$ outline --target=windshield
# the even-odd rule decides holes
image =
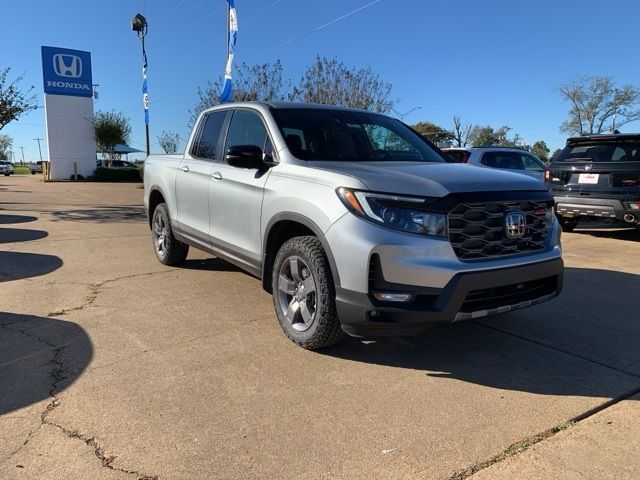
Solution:
[[[593,163],[602,162],[617,162],[640,161],[640,143],[636,141],[630,142],[597,142],[585,144],[583,143],[571,146],[567,146],[558,157],[556,161],[573,162],[589,162]]]
[[[296,157],[303,160],[383,161],[407,161],[446,162],[445,158],[418,135],[399,121],[379,114],[335,109],[297,109],[273,109],[272,113],[291,153]]]

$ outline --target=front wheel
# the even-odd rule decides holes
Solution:
[[[185,261],[188,254],[189,246],[178,241],[173,234],[168,209],[165,203],[159,203],[153,212],[152,221],[152,239],[154,248],[154,252],[159,262],[168,266],[173,266],[181,264]]]
[[[293,237],[283,244],[276,257],[272,273],[272,282],[273,300],[277,317],[283,331],[296,344],[306,349],[319,349],[339,342],[344,336],[336,311],[335,298],[335,289],[330,267],[322,245],[316,237],[311,236]]]

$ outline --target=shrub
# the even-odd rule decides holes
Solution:
[[[92,178],[94,181],[103,182],[141,182],[142,178],[140,170],[135,168],[119,168],[97,167]]]

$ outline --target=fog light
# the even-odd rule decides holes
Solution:
[[[381,292],[373,292],[374,298],[379,301],[392,302],[408,302],[412,300],[413,296],[407,293],[382,292]]]

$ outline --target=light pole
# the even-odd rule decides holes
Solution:
[[[137,13],[132,19],[131,23],[132,29],[137,35],[141,42],[143,58],[143,67],[142,71],[143,79],[143,105],[145,117],[146,150],[148,156],[150,153],[149,128],[149,121],[148,108],[149,104],[147,82],[147,57],[145,47],[145,36],[147,35],[148,27],[148,23],[143,15]]]
[[[42,161],[42,155],[41,150],[40,141],[44,139],[38,138],[36,138],[33,140],[38,142],[39,154],[41,163]]]
[[[25,164],[24,151],[24,146],[20,146],[19,148],[21,149],[22,155],[22,162],[23,166]]]
[[[408,115],[414,111],[423,108],[420,106],[418,106],[414,108],[404,113],[404,114],[397,111],[395,108],[391,107],[391,110],[395,113],[400,117],[400,120],[404,122],[404,118]]]

